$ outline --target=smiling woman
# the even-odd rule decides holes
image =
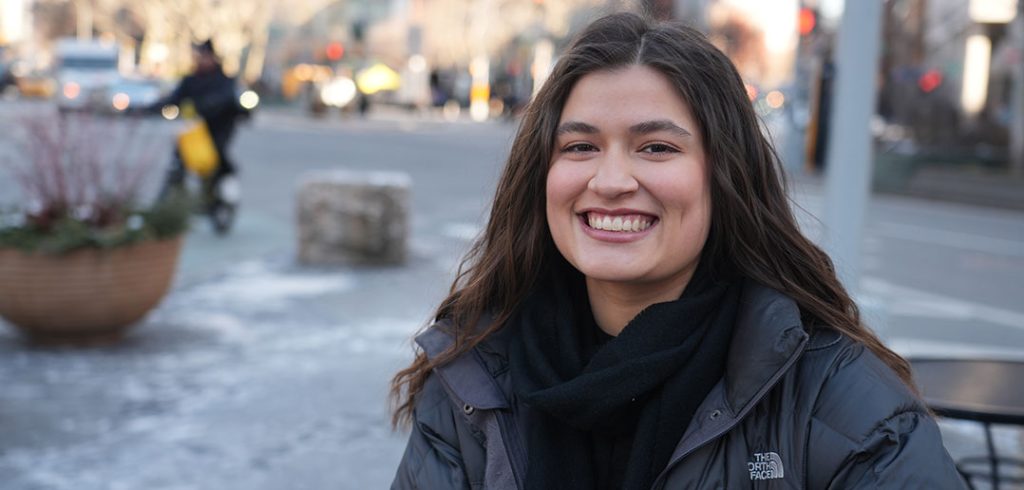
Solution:
[[[709,228],[711,202],[704,154],[698,129],[689,108],[675,93],[667,77],[650,67],[636,65],[621,69],[595,72],[580,78],[566,102],[556,134],[556,151],[548,172],[546,187],[546,215],[552,238],[562,256],[585,277],[589,299],[597,324],[607,333],[615,335],[647,305],[678,299],[696,268]],[[629,298],[627,309],[612,302],[615,298]]]
[[[527,110],[497,189],[488,226],[464,261],[450,294],[436,311],[436,322],[417,338],[420,349],[412,365],[394,377],[395,422],[413,421],[413,430],[393,488],[759,488],[769,479],[786,488],[963,488],[930,415],[916,395],[906,361],[885,347],[861,322],[857,308],[835,276],[829,257],[800,233],[788,204],[775,151],[762,133],[741,80],[731,62],[697,32],[675,24],[653,24],[627,13],[594,21],[568,48]]]

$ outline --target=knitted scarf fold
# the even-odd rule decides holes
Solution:
[[[519,329],[510,347],[510,366],[514,395],[534,414],[528,427],[524,427],[528,459],[527,488],[599,488],[648,489],[666,465],[699,405],[723,375],[739,298],[739,281],[717,282],[700,266],[679,300],[650,305],[629,322],[619,335],[601,344],[593,319],[582,276],[576,270],[553,271],[520,307],[510,326]]]

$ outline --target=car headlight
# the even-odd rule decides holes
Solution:
[[[78,97],[81,92],[81,88],[79,84],[75,82],[66,82],[63,87],[62,94],[68,99],[74,99]]]
[[[240,95],[239,100],[240,105],[247,110],[251,110],[255,108],[259,103],[259,97],[257,93],[251,90],[246,90]]]
[[[116,111],[124,111],[129,107],[130,103],[130,98],[126,93],[120,92],[115,94],[112,98],[112,105]]]
[[[161,110],[161,115],[167,120],[172,120],[176,119],[179,115],[180,111],[177,105],[164,105]]]

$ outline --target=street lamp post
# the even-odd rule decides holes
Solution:
[[[1011,124],[1010,141],[1010,174],[1020,177],[1024,177],[1024,0],[1017,0],[1017,12],[1011,28],[1011,37],[1015,39],[1017,53],[1013,79],[1013,93],[1011,97],[1011,103],[1013,107],[1013,120]]]
[[[845,2],[836,53],[836,84],[826,169],[826,201],[825,218],[827,242],[839,276],[848,289],[856,292],[860,277],[860,246],[865,212],[870,189],[873,152],[869,124],[875,108],[876,78],[880,39],[881,0]]]
[[[860,289],[861,268],[861,246],[865,213],[869,196],[873,161],[873,141],[869,129],[876,103],[876,79],[878,68],[882,0],[846,1],[839,31],[836,52],[836,81],[826,169],[825,217],[826,243],[840,279],[857,302],[866,319],[880,337],[885,337],[888,320],[886,304],[882,299],[863,294]]]

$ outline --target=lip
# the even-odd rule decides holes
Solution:
[[[635,210],[625,209],[618,209],[611,211],[592,208],[587,210],[577,213],[577,219],[584,233],[588,236],[598,241],[614,243],[629,243],[641,240],[652,232],[660,222],[658,218],[651,214]],[[591,227],[587,221],[586,216],[587,212],[593,212],[610,215],[638,215],[650,216],[654,218],[652,224],[646,229],[642,231],[632,232],[621,232],[601,230]]]
[[[628,208],[618,208],[611,210],[600,208],[592,207],[590,208],[584,208],[575,212],[579,215],[586,214],[592,212],[611,216],[628,215],[642,215],[657,219],[657,216],[651,213],[639,210]]]

